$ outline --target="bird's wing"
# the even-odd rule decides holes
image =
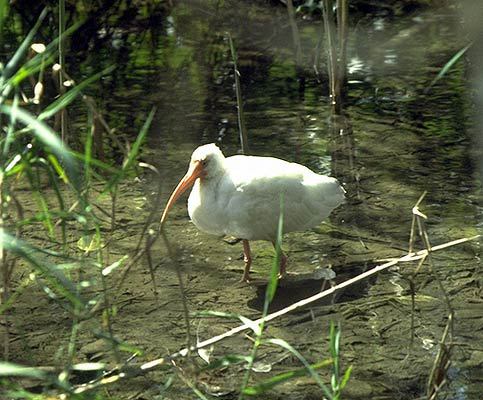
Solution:
[[[280,211],[281,197],[283,197],[284,223],[284,232],[306,229],[318,223],[327,216],[341,202],[334,194],[340,187],[335,179],[315,174],[304,166],[269,157],[251,157],[236,156],[227,158],[229,175],[227,178],[236,189],[232,194],[226,210],[229,223],[227,233],[247,239],[258,239],[275,240]]]

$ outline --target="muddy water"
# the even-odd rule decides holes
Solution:
[[[398,19],[384,12],[372,17],[354,17],[348,49],[349,83],[343,118],[331,118],[324,65],[319,65],[320,77],[314,75],[313,64],[320,33],[320,23],[309,19],[300,24],[306,79],[304,85],[297,77],[291,45],[291,31],[283,8],[259,7],[250,3],[219,7],[180,2],[162,20],[163,31],[156,36],[139,38],[138,49],[128,37],[124,44],[132,61],[118,77],[124,84],[114,88],[106,103],[122,128],[129,130],[131,114],[144,113],[151,103],[158,109],[142,159],[158,167],[163,182],[160,209],[186,169],[191,151],[202,143],[216,142],[228,156],[239,150],[235,99],[226,30],[231,32],[238,50],[245,115],[251,154],[275,156],[304,164],[317,172],[335,175],[346,186],[348,200],[327,221],[311,231],[285,235],[283,246],[289,258],[289,272],[294,274],[279,288],[271,310],[276,310],[318,292],[323,284],[309,276],[317,267],[334,269],[337,283],[375,266],[379,259],[401,256],[407,251],[413,205],[424,191],[428,192],[421,206],[432,245],[477,234],[481,216],[475,167],[479,153],[473,146],[472,102],[464,62],[456,64],[447,77],[426,91],[438,70],[464,43],[456,9],[420,10]],[[449,398],[478,399],[483,391],[483,306],[478,242],[470,242],[433,254],[433,272],[426,263],[415,273],[417,263],[401,264],[326,301],[278,319],[269,325],[266,335],[286,339],[312,363],[328,357],[327,335],[330,321],[339,321],[342,329],[341,365],[355,369],[345,392],[348,399],[408,399],[423,396],[450,310],[445,294],[455,314],[447,391]],[[188,309],[192,312],[210,310],[241,314],[253,319],[260,316],[264,295],[264,284],[274,258],[270,243],[253,242],[255,285],[238,285],[243,267],[241,244],[231,244],[198,231],[190,222],[183,201],[171,213],[166,233],[178,253],[179,266],[183,272]],[[152,256],[155,269],[157,300],[146,261],[141,260],[130,272],[115,304],[114,335],[144,351],[144,361],[178,350],[184,345],[186,333],[175,267],[164,246],[157,241]],[[113,234],[112,259],[132,252],[153,201],[158,179],[146,173],[141,180],[127,185],[119,195],[121,229]],[[196,377],[199,387],[208,394],[234,397],[244,370],[242,366]],[[253,372],[254,381],[266,379],[273,374],[301,367],[299,362],[280,348],[262,347],[259,359],[266,371]],[[34,326],[30,326],[35,347],[28,352],[41,363],[51,363],[41,356],[58,348],[54,332],[44,326],[53,313],[40,310]],[[309,378],[298,378],[274,389],[263,398],[321,399],[320,391]],[[116,388],[136,398],[154,398],[162,391],[159,385],[167,380],[165,372],[157,372],[142,380]],[[88,329],[79,344],[79,360],[110,359],[109,353]],[[190,323],[200,340],[219,334],[237,323],[228,320],[196,319]],[[253,343],[243,335],[216,345],[212,357],[228,353],[248,354]],[[66,336],[69,331],[69,318],[60,311],[54,317]],[[194,398],[193,393],[182,384],[170,390],[182,398]],[[42,309],[25,301],[18,310]],[[416,287],[414,309],[411,300],[410,281]],[[136,52],[148,52],[142,64]],[[418,239],[416,249],[424,248]]]

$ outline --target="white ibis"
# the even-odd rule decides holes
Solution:
[[[335,178],[317,174],[304,166],[275,158],[237,155],[225,158],[223,154],[215,144],[209,144],[198,147],[193,153],[188,171],[171,194],[162,216],[161,225],[165,222],[169,211],[178,198],[189,188],[193,186],[188,202],[188,213],[194,224],[202,231],[216,235],[230,235],[243,240],[245,266],[242,281],[249,281],[251,258],[249,240],[268,240],[275,244],[280,211],[280,196],[284,198],[284,216],[283,233],[306,230],[318,224],[328,216],[332,210],[343,202],[345,191]],[[280,269],[280,275],[284,276],[286,269],[286,257],[282,254]]]

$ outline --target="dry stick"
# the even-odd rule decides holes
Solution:
[[[157,207],[160,202],[162,191],[162,181],[160,178],[160,174],[157,168],[150,164],[142,162],[140,162],[139,165],[141,167],[147,168],[156,173],[157,176],[158,186],[155,199],[153,202],[153,206],[144,226],[142,232],[136,248],[135,253],[139,251],[142,241],[150,225],[153,223],[158,211],[158,207]],[[160,301],[159,300],[155,277],[151,254],[151,249],[152,245],[158,236],[153,237],[155,238],[150,238],[148,237],[146,245],[146,256],[153,286],[154,293],[156,302]]]
[[[159,237],[159,233],[158,233],[152,237],[149,237],[146,242],[146,246],[142,249],[136,251],[132,259],[126,266],[123,272],[119,283],[116,288],[116,293],[121,289],[128,274],[131,269],[146,253],[157,239]],[[95,314],[103,304],[102,302],[97,302],[91,309],[86,317],[87,318]],[[143,236],[147,229],[143,229]],[[150,222],[147,220],[146,225]],[[141,237],[139,244],[143,237]]]
[[[104,301],[99,303],[104,305],[105,314],[106,318],[107,326],[109,334],[109,340],[113,350],[115,359],[117,363],[120,363],[121,358],[119,353],[119,349],[117,344],[115,340],[114,332],[112,324],[112,313],[111,304],[108,293],[109,289],[107,283],[105,275],[101,273],[102,288],[104,295]]]
[[[2,281],[2,288],[3,290],[0,299],[0,305],[5,308],[3,314],[3,321],[5,329],[4,342],[4,360],[9,361],[10,337],[10,331],[8,317],[8,303],[13,304],[13,299],[20,293],[23,286],[22,284],[18,286],[14,292],[10,293],[10,287],[11,279],[17,261],[17,257],[9,257],[2,244],[0,244],[0,258]],[[24,216],[23,208],[16,196],[12,188],[10,186],[9,191],[10,202],[11,200],[13,202],[17,210],[17,216],[19,221],[23,220]],[[5,210],[6,206],[4,202],[3,191],[4,180],[5,176],[2,171],[0,181],[0,210]],[[0,231],[2,235],[4,232],[3,211],[0,216]],[[19,238],[21,233],[21,227],[17,226],[15,230],[16,232],[16,238]]]
[[[330,90],[331,106],[335,113],[339,115],[340,107],[340,94],[337,89],[341,86],[337,84],[338,75],[337,60],[337,52],[335,40],[335,24],[332,9],[332,0],[322,0],[322,9],[325,32],[327,36],[328,58],[328,67]]]
[[[64,95],[66,91],[66,88],[64,84],[64,75],[63,71],[65,63],[65,40],[64,33],[66,29],[65,5],[65,1],[61,0],[59,3],[59,26],[58,26],[60,37],[58,42],[59,64],[62,68],[58,71],[59,87],[59,92],[60,96]],[[67,121],[68,117],[66,108],[62,108],[59,113],[60,117],[61,138],[64,143],[68,144],[68,136]]]
[[[424,224],[424,216],[416,214],[419,233],[428,252],[428,265],[431,273],[443,294],[444,298],[450,313],[449,314],[445,330],[442,338],[437,356],[433,364],[432,370],[427,383],[427,398],[430,400],[435,400],[438,392],[443,387],[446,382],[446,374],[451,362],[450,356],[451,346],[447,347],[445,343],[448,332],[452,341],[453,334],[453,324],[454,310],[447,292],[435,269],[431,254],[431,246],[428,234]]]
[[[419,210],[419,206],[426,195],[428,191],[424,191],[419,198],[416,203],[412,210],[412,220],[410,233],[409,248],[408,252],[412,254],[415,241],[416,227],[416,215],[418,215],[425,217]]]
[[[337,13],[338,35],[338,48],[339,52],[338,56],[338,69],[337,73],[338,77],[339,93],[342,93],[341,86],[345,83],[346,75],[347,52],[348,30],[348,0],[337,0]]]
[[[106,121],[103,116],[99,111],[99,107],[96,103],[94,99],[88,95],[82,94],[82,99],[87,107],[88,107],[93,114],[95,120],[99,122],[106,132],[106,133],[110,134],[110,139],[112,139],[116,144],[125,157],[127,156],[127,152],[125,150],[125,146],[119,141],[118,136],[114,134],[115,130],[111,128]],[[62,65],[60,70],[65,78],[71,82],[75,82],[65,70]]]
[[[147,261],[153,286],[153,289],[156,302],[158,302],[159,298],[158,299],[158,294],[155,276],[151,253],[151,246],[149,246],[146,251],[146,261]]]
[[[121,287],[122,287],[127,276],[132,267],[139,261],[139,259],[143,257],[150,248],[154,242],[159,236],[160,235],[156,235],[155,238],[148,238],[146,244],[146,246],[137,252],[126,266],[124,270],[120,281],[118,285],[117,286],[117,291],[119,291]]]
[[[436,272],[434,267],[434,263],[431,256],[431,246],[428,234],[423,221],[421,217],[418,217],[418,226],[422,234],[423,243],[424,243],[428,251],[429,268],[434,278],[435,278],[444,297],[451,315],[454,315],[454,311],[448,294],[444,287],[442,282]],[[451,325],[451,334],[453,331]]]
[[[421,196],[412,210],[413,217],[412,220],[409,245],[409,251],[411,252],[414,245],[416,234],[416,225],[417,225],[420,237],[427,250],[427,257],[422,258],[412,276],[410,281],[412,305],[411,322],[411,339],[410,346],[414,341],[414,331],[415,291],[413,279],[419,271],[427,258],[431,274],[436,280],[439,287],[444,297],[450,312],[448,319],[440,344],[437,356],[434,361],[427,383],[427,393],[426,398],[430,400],[436,399],[437,394],[446,382],[446,374],[451,362],[450,358],[451,346],[446,346],[446,339],[449,332],[451,339],[453,336],[453,320],[454,312],[448,295],[439,277],[436,273],[431,255],[432,250],[429,238],[424,222],[427,218],[419,209],[419,205],[426,194],[426,190]]]
[[[292,0],[287,0],[287,9],[289,18],[289,22],[291,27],[295,51],[296,61],[296,68],[298,69],[302,67],[302,50],[299,32],[296,22],[295,13],[295,9]]]
[[[440,342],[440,346],[428,379],[427,388],[427,399],[431,400],[435,400],[439,390],[443,387],[446,382],[446,374],[451,363],[450,357],[451,353],[452,345],[446,346],[446,339],[450,333],[450,341],[452,341],[453,319],[453,314],[449,313],[448,320]]]
[[[313,61],[313,65],[312,67],[315,73],[317,80],[318,83],[322,82],[321,81],[321,75],[319,70],[318,67],[320,60],[321,55],[321,51],[323,44],[324,39],[323,35],[324,29],[324,25],[320,23],[320,32],[318,40],[315,49],[314,57]]]
[[[183,371],[176,365],[174,361],[172,361],[172,364],[175,369],[177,373],[177,375],[183,382],[186,385],[198,396],[196,397],[203,400],[207,400],[207,398],[196,386],[191,380],[187,378]]]
[[[8,271],[8,265],[6,257],[6,253],[5,249],[3,245],[3,241],[0,241],[0,266],[2,278],[2,292],[0,296],[0,306],[7,302],[10,290],[9,286]],[[3,219],[4,209],[4,178],[5,176],[3,170],[0,173],[0,234],[3,239],[4,231],[4,223]],[[9,327],[8,314],[9,313],[5,312],[2,319],[5,328],[3,358],[7,361],[9,358],[9,350],[10,336]]]
[[[237,55],[233,41],[230,34],[228,34],[229,43],[233,62],[235,85],[236,96],[237,102],[239,132],[242,154],[248,154],[248,142],[246,129],[244,120],[243,105],[243,101],[241,91],[240,78],[239,80],[240,75],[237,64]]]
[[[283,309],[247,324],[240,325],[222,334],[198,343],[196,346],[188,347],[170,355],[143,364],[137,368],[132,367],[122,371],[117,375],[104,378],[99,381],[94,381],[77,386],[74,393],[82,393],[96,388],[106,384],[112,383],[120,379],[135,376],[149,371],[161,365],[166,365],[168,361],[187,355],[189,351],[192,352],[211,345],[246,330],[251,329],[252,324],[258,325],[263,322],[268,322],[288,313],[328,296],[339,290],[349,286],[378,273],[400,263],[416,261],[420,260],[428,256],[428,250],[422,250],[415,253],[405,255],[399,258],[394,258],[387,262],[348,280],[310,297],[295,303]],[[481,235],[476,235],[472,237],[458,239],[439,245],[435,246],[430,250],[433,252],[457,245],[466,242],[475,240],[481,237]],[[119,371],[116,368],[113,372]]]
[[[410,346],[409,344],[410,349],[411,349],[414,343],[415,333],[415,310],[416,312],[415,299],[416,290],[415,288],[414,279],[416,275],[422,266],[426,258],[427,257],[423,257],[418,264],[414,272],[409,280],[410,289],[411,293],[411,331]]]
[[[120,281],[116,288],[118,292],[123,285],[128,273],[138,260],[145,255],[147,255],[150,272],[153,282],[156,299],[157,299],[157,291],[154,279],[154,270],[151,263],[149,264],[150,250],[155,241],[160,237],[160,230],[153,235],[149,234],[148,229],[152,222],[153,222],[156,215],[157,209],[156,205],[158,204],[161,197],[161,187],[162,183],[159,179],[159,185],[153,207],[144,225],[138,242],[135,250],[133,259],[127,265],[124,270]],[[146,167],[154,170],[159,176],[159,171],[154,167],[149,164],[144,163],[140,163],[140,167]],[[141,244],[147,233],[149,236],[147,238],[145,247],[141,249]]]
[[[425,246],[428,252],[428,258],[429,262],[428,265],[431,273],[436,280],[439,287],[444,297],[446,303],[451,315],[455,314],[454,313],[449,296],[444,287],[443,284],[436,273],[431,255],[432,250],[428,235],[422,219],[419,215],[417,218],[418,227]]]
[[[427,257],[423,257],[420,261],[417,266],[409,281],[410,288],[411,292],[411,335],[409,348],[411,349],[414,343],[415,333],[415,294],[416,292],[414,283],[414,279],[417,274],[424,263]],[[412,220],[410,232],[410,236],[408,248],[408,252],[411,253],[413,252],[414,245],[416,237],[416,225],[417,215],[425,216],[419,210],[419,206],[426,195],[428,191],[424,191],[421,195],[412,209]]]
[[[17,214],[17,219],[21,222],[24,218],[24,209],[22,205],[18,199],[13,189],[14,188],[9,188],[9,196],[11,200],[14,204],[16,208]],[[8,270],[8,272],[9,282],[13,272],[13,271],[17,261],[17,257],[12,257],[10,263],[11,264]],[[16,238],[19,238],[21,235],[21,225],[18,225],[15,230]]]
[[[115,142],[120,151],[123,152],[124,157],[127,157],[127,153],[125,147],[114,133],[115,129],[110,127],[105,120],[103,116],[98,110],[98,106],[92,97],[83,94],[82,99],[88,107],[93,114],[95,120],[99,122],[106,132],[110,134],[110,139]]]
[[[158,211],[158,206],[160,202],[161,198],[162,190],[162,184],[163,182],[161,178],[160,173],[158,169],[152,165],[144,162],[139,162],[138,165],[140,167],[149,169],[156,174],[157,178],[158,186],[155,198],[151,205],[153,205],[150,213],[144,225],[138,242],[134,253],[136,253],[140,250],[143,239],[150,225],[153,223]]]
[[[180,264],[179,260],[177,256],[177,252],[173,252],[173,250],[164,230],[162,228],[161,224],[159,232],[163,240],[165,246],[168,252],[168,256],[175,265],[175,268],[178,280],[182,303],[183,308],[183,312],[186,326],[186,332],[187,350],[186,354],[189,359],[190,357],[190,352],[192,348],[194,348],[191,344],[191,337],[190,320],[189,313],[183,280],[180,268]]]

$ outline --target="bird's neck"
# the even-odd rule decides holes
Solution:
[[[210,175],[206,177],[200,177],[196,182],[199,188],[200,194],[208,195],[213,192],[215,191],[219,184],[222,177],[222,174]]]

